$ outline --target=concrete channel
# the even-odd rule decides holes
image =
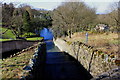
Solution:
[[[52,41],[47,41],[44,43],[40,46],[39,46],[37,54],[38,52],[38,54],[34,64],[32,68],[33,68],[31,73],[32,73],[33,76],[31,80],[90,80],[92,77],[90,73],[74,58],[67,53],[66,52],[62,52],[57,48],[59,47],[56,47]],[[30,80],[30,78],[28,79]]]

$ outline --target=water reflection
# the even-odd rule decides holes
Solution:
[[[60,51],[57,46],[56,47],[53,41],[45,41],[47,50],[47,52],[60,52]]]
[[[50,29],[46,28],[44,28],[44,29],[40,31],[40,36],[45,38],[44,39],[44,40],[46,44],[47,52],[60,52],[60,49],[59,51],[58,47],[55,46],[53,40],[53,36],[54,38],[52,31]]]

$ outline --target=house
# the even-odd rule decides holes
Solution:
[[[109,26],[105,24],[97,24],[95,28],[95,30],[104,31],[105,31],[109,30]]]

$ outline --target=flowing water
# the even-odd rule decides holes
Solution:
[[[54,38],[52,31],[51,30],[47,28],[42,28],[44,29],[40,31],[40,35],[42,38],[43,36],[45,41],[49,40],[53,40],[53,36]]]

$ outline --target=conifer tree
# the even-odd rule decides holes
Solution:
[[[25,32],[30,32],[30,16],[28,11],[25,11],[23,15],[23,28]]]

